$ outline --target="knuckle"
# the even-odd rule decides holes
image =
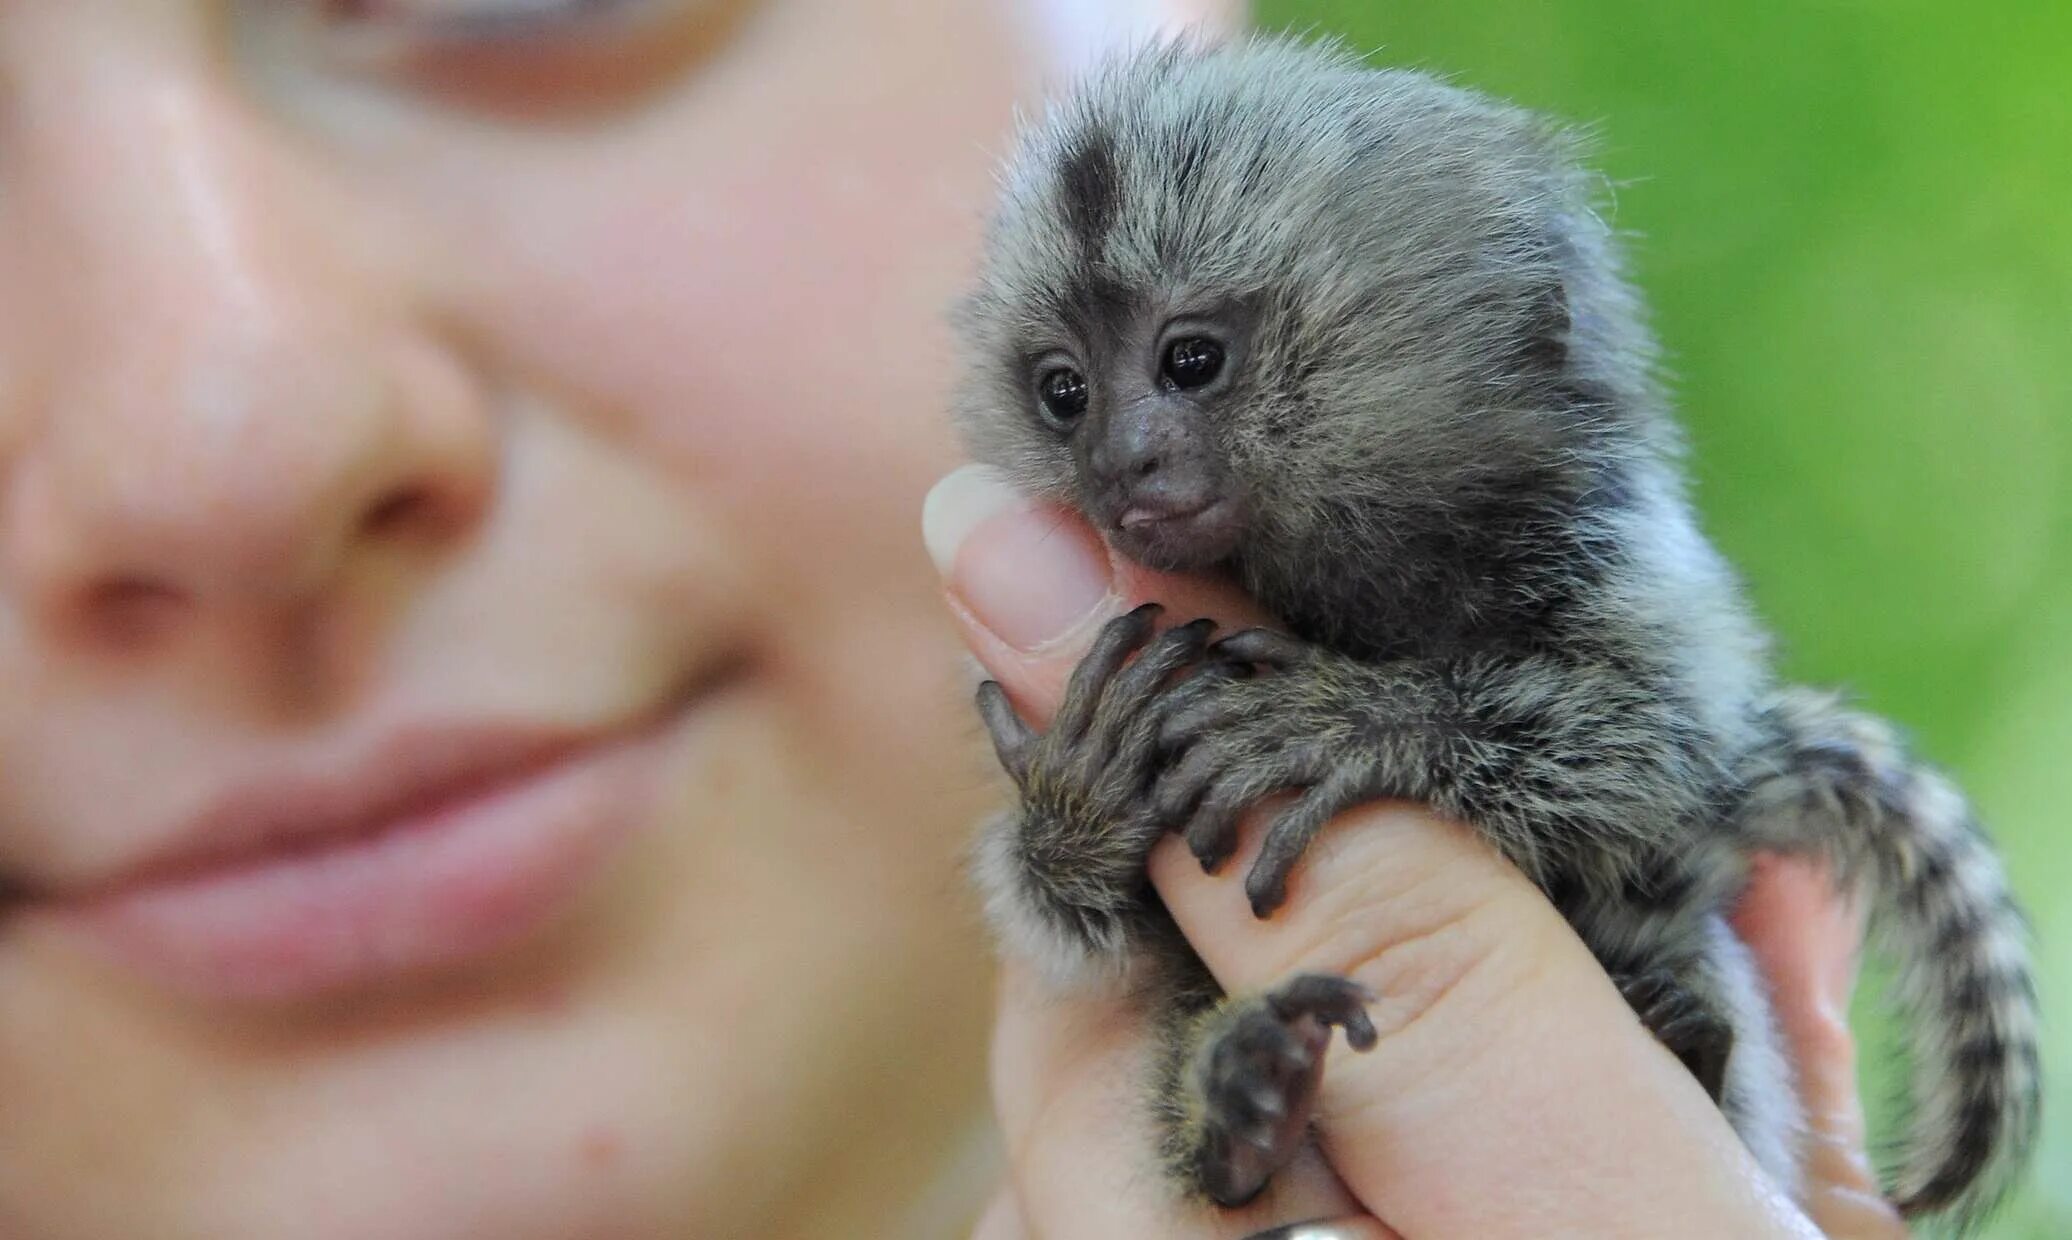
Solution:
[[[1347,976],[1383,997],[1374,1017],[1382,1037],[1422,1017],[1469,977],[1525,967],[1512,945],[1535,940],[1545,928],[1558,929],[1559,915],[1522,875],[1435,820],[1403,811],[1383,811],[1410,821],[1407,830],[1390,830],[1372,821],[1342,835],[1331,848],[1309,850],[1301,898],[1283,910],[1285,940],[1278,967],[1282,973],[1298,968]]]

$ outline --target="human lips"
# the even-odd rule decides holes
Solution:
[[[224,1000],[293,1000],[413,976],[485,958],[535,932],[570,905],[626,837],[647,819],[670,746],[722,678],[709,676],[650,711],[598,729],[570,730],[500,724],[418,727],[394,732],[350,762],[229,789],[210,809],[168,832],[173,844],[97,883],[31,901],[26,913],[173,991]]]

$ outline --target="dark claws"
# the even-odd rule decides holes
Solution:
[[[1287,880],[1308,839],[1290,840],[1281,829],[1298,806],[1285,812],[1269,831],[1260,852],[1247,876],[1246,889],[1255,917],[1265,919],[1286,901]]]
[[[1215,643],[1209,650],[1211,656],[1276,668],[1286,668],[1308,660],[1312,653],[1312,647],[1299,639],[1264,628],[1253,628],[1233,634]]]
[[[1001,765],[1018,784],[1026,781],[1030,747],[1036,735],[1015,711],[1002,686],[997,681],[987,680],[978,687],[976,700],[979,712],[992,740]]]
[[[1367,782],[1362,771],[1349,767],[1308,789],[1295,803],[1280,811],[1268,825],[1261,850],[1248,877],[1247,888],[1256,917],[1265,917],[1284,903],[1288,876],[1320,831],[1332,818],[1367,799]]]
[[[1246,890],[1251,909],[1257,919],[1266,919],[1286,901],[1286,867],[1270,867],[1263,857],[1253,867],[1246,880]]]
[[[1245,889],[1255,918],[1266,919],[1286,901],[1288,878],[1315,831],[1289,828],[1302,814],[1307,797],[1279,815],[1269,828],[1258,855],[1246,877]]]
[[[1066,692],[1052,724],[1052,732],[1069,741],[1081,736],[1092,721],[1107,685],[1130,656],[1149,640],[1154,630],[1156,617],[1163,610],[1158,604],[1146,603],[1106,623],[1068,681]]]
[[[1133,705],[1140,699],[1156,691],[1172,673],[1200,657],[1215,623],[1207,619],[1199,619],[1167,630],[1138,655],[1134,663],[1116,677],[1109,690],[1109,696],[1122,699]]]
[[[1235,851],[1238,833],[1237,829],[1241,808],[1218,798],[1212,793],[1201,802],[1182,834],[1205,873],[1214,874]]]
[[[1325,974],[1301,974],[1292,979],[1268,996],[1268,1003],[1282,1019],[1291,1023],[1306,1015],[1324,1027],[1336,1026],[1345,1029],[1348,1044],[1363,1052],[1378,1044],[1378,1034],[1366,1009],[1378,998],[1369,988],[1348,978]]]

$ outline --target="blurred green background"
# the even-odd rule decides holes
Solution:
[[[1665,5],[1653,0],[1574,0],[1568,3],[1364,0],[1261,0],[1263,25],[1335,32],[1384,63],[1422,67],[1596,128],[1638,277],[1653,305],[1693,444],[1698,494],[1710,531],[1741,568],[1779,636],[1786,671],[1803,680],[1846,685],[1912,730],[1924,751],[1962,777],[2001,842],[2035,925],[2047,1018],[2061,1012],[2072,977],[2072,850],[2061,825],[2072,815],[2072,3],[1969,6],[1913,0],[1857,0]],[[2072,1032],[2060,1019],[2046,1026],[2046,1139],[2030,1181],[1988,1236],[2072,1238]],[[1875,1119],[1897,1080],[1889,1032],[1868,999],[1859,1015],[1873,1048],[1866,1068]]]

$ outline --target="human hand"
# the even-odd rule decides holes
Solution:
[[[1153,853],[1151,877],[1182,929],[1227,990],[1259,989],[1301,969],[1349,974],[1375,990],[1380,1046],[1363,1056],[1334,1050],[1319,1099],[1322,1154],[1286,1169],[1263,1199],[1240,1213],[1181,1209],[1153,1167],[1149,1121],[1136,1088],[1148,1036],[1123,1000],[1053,994],[1016,962],[1006,964],[994,1051],[995,1097],[1009,1152],[1010,1182],[980,1230],[983,1238],[1243,1236],[1272,1225],[1332,1215],[1375,1236],[1635,1235],[1812,1236],[1886,1240],[1905,1232],[1867,1186],[1846,1029],[1833,1017],[1853,971],[1854,922],[1799,871],[1767,866],[1744,923],[1780,991],[1782,1017],[1802,1062],[1818,1134],[1808,1166],[1813,1221],[1770,1186],[1688,1072],[1642,1028],[1598,964],[1543,894],[1468,831],[1406,806],[1377,804],[1343,817],[1295,871],[1289,903],[1271,920],[1254,920],[1240,884],[1205,875],[1177,839]],[[1226,585],[1158,575],[1114,559],[1076,516],[1019,502],[981,475],[961,472],[932,498],[928,534],[966,641],[1026,718],[1040,727],[1100,621],[1150,598],[1166,603],[1170,621],[1209,614],[1232,626],[1259,622],[1258,610]],[[1243,874],[1256,839],[1223,872]]]
[[[1846,1021],[1863,933],[1862,911],[1838,896],[1826,872],[1810,862],[1793,858],[1761,857],[1733,922],[1752,950],[1763,973],[1796,1070],[1798,1091],[1808,1126],[1802,1159],[1803,1205],[1823,1234],[1843,1240],[1903,1240],[1910,1232],[1894,1206],[1882,1194],[1868,1156],[1865,1119],[1857,1085],[1855,1039]]]

